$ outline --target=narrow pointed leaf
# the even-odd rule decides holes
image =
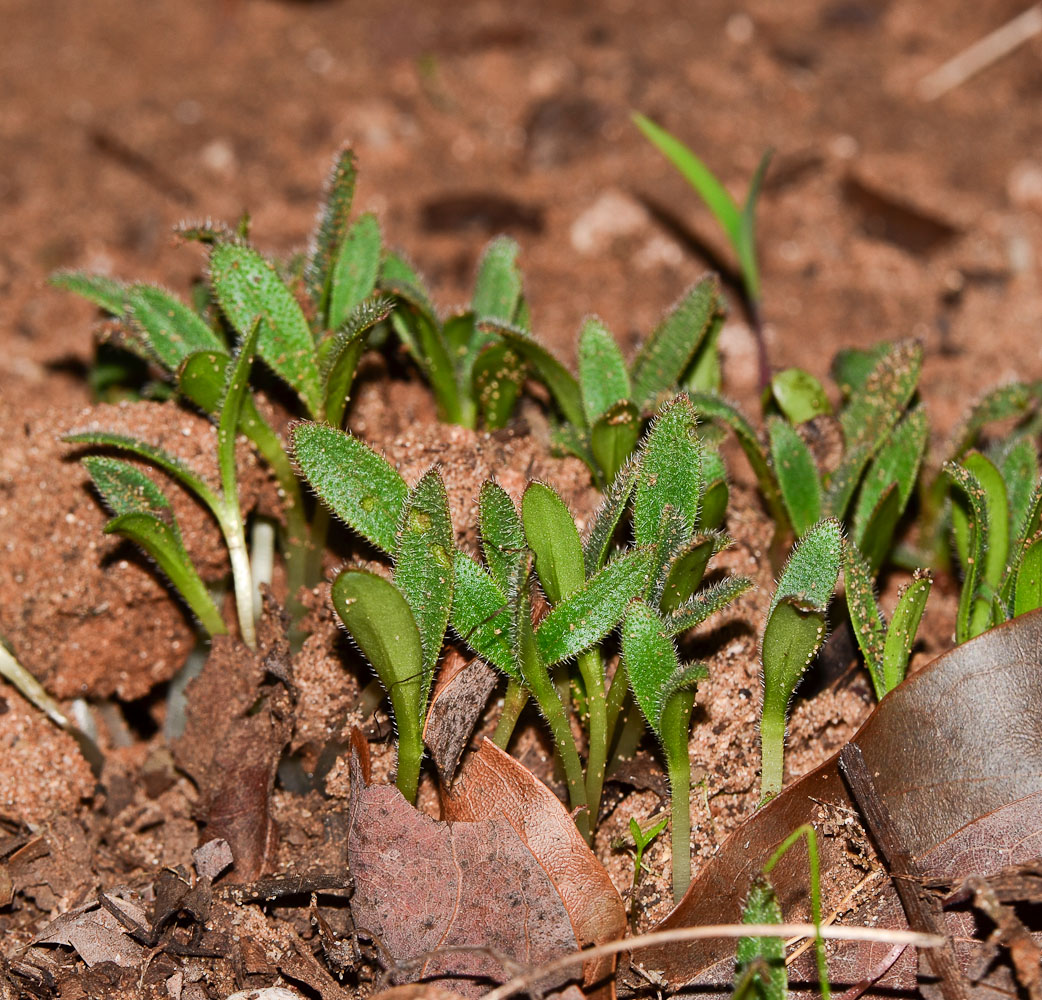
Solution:
[[[863,384],[853,392],[847,404],[838,415],[848,451],[867,444],[874,450],[883,442],[891,429],[897,422],[916,389],[921,371],[923,352],[922,346],[917,341],[907,340],[896,343],[876,365]]]
[[[982,623],[990,614],[990,604],[979,595],[988,542],[987,495],[974,474],[967,469],[954,463],[944,465],[944,470],[965,500],[964,504],[954,503],[952,509],[953,532],[964,573],[956,622],[956,641],[961,644],[987,628]]]
[[[1031,508],[1031,501],[1034,488],[1039,479],[1038,455],[1034,440],[1029,435],[1020,435],[1013,440],[1003,455],[999,464],[1002,478],[1006,485],[1009,508],[1010,542],[1012,552],[1024,535],[1024,530]]]
[[[395,551],[397,531],[409,489],[400,475],[388,461],[355,437],[326,425],[303,422],[294,427],[292,433],[296,462],[304,476],[333,513],[383,552],[390,554]]]
[[[719,290],[716,277],[706,277],[688,291],[655,329],[641,348],[632,365],[631,374],[634,401],[641,407],[652,407],[660,394],[676,386],[706,335],[716,313]]]
[[[311,331],[299,305],[272,264],[250,247],[233,243],[218,243],[210,253],[211,286],[223,312],[240,335],[245,336],[256,316],[262,319],[258,342],[258,353],[264,362],[298,394],[312,417],[319,417],[322,406],[322,390]]]
[[[1009,506],[1005,483],[1000,472],[988,458],[979,452],[972,451],[964,457],[962,463],[976,478],[985,492],[987,511],[987,545],[983,570],[983,581],[994,590],[998,590],[1009,552]]]
[[[482,484],[478,499],[479,521],[482,549],[489,572],[496,584],[503,593],[507,592],[517,572],[517,568],[525,560],[527,544],[523,527],[513,501],[503,488],[490,479]]]
[[[662,612],[667,613],[674,610],[689,600],[702,583],[710,558],[716,553],[731,543],[726,535],[718,533],[696,535],[686,543],[670,562],[663,591],[656,604]]]
[[[389,316],[393,308],[393,300],[388,297],[374,297],[365,300],[358,305],[341,327],[320,346],[321,376],[324,386],[324,403],[326,419],[332,426],[341,426],[358,364],[367,344],[368,335],[372,328]]]
[[[603,500],[595,513],[583,545],[585,574],[587,578],[591,577],[605,564],[611,551],[612,542],[635,486],[639,471],[639,459],[634,457],[623,467],[611,482],[604,494]]]
[[[51,275],[47,282],[53,286],[71,291],[118,318],[124,315],[126,308],[126,288],[123,283],[99,274],[73,271],[60,271]]]
[[[889,554],[894,533],[901,514],[899,486],[895,481],[884,490],[869,518],[864,533],[864,554],[872,574],[877,573]]]
[[[542,620],[535,636],[540,658],[545,666],[550,667],[593,646],[611,632],[621,619],[628,603],[644,592],[649,576],[650,553],[645,549],[635,549],[611,561],[580,589],[562,601]]]
[[[1038,404],[1042,390],[1042,382],[1013,382],[991,390],[973,405],[968,415],[953,434],[947,452],[949,460],[958,460],[975,442],[980,431],[989,423],[1022,416]]]
[[[306,284],[321,325],[340,325],[327,323],[326,316],[333,270],[347,227],[357,179],[357,166],[353,150],[345,147],[338,153],[331,172],[314,234],[305,272]]]
[[[1013,613],[1014,617],[1042,607],[1042,538],[1036,538],[1026,546],[1016,569]]]
[[[619,403],[629,400],[631,395],[630,381],[625,362],[615,339],[598,318],[592,317],[585,320],[579,335],[578,354],[579,379],[587,423],[591,426],[604,414]]]
[[[506,593],[498,587],[489,573],[466,554],[456,551],[454,558],[454,596],[451,614],[451,624],[456,634],[481,657],[508,676],[519,682],[523,680],[515,658],[511,640],[511,620]]]
[[[595,461],[601,470],[604,481],[611,481],[632,453],[640,437],[641,421],[638,409],[631,401],[623,400],[608,409],[593,424],[590,434],[590,447]]]
[[[433,319],[436,313],[425,284],[418,272],[400,253],[388,250],[383,254],[379,282],[380,289],[396,296]]]
[[[253,323],[244,338],[236,356],[227,367],[223,394],[218,417],[217,450],[218,465],[225,502],[231,503],[238,491],[235,445],[240,426],[240,419],[244,401],[249,393],[249,376],[258,342],[262,321],[258,318]]]
[[[749,578],[740,576],[729,576],[707,587],[684,603],[668,613],[665,619],[670,635],[676,635],[697,627],[714,614],[721,610],[751,588],[754,584]]]
[[[822,496],[821,483],[813,457],[807,445],[792,426],[784,419],[773,417],[767,422],[773,466],[796,536],[801,537],[821,518]]]
[[[926,571],[916,571],[911,582],[901,590],[886,636],[883,651],[883,675],[885,692],[889,692],[904,680],[911,652],[933,583]]]
[[[373,295],[381,267],[381,233],[378,221],[372,214],[365,214],[354,223],[340,247],[332,274],[328,313],[326,324],[330,329],[336,329],[343,325],[360,304]]]
[[[552,605],[556,605],[581,588],[585,581],[582,546],[579,535],[570,511],[553,489],[539,482],[531,482],[522,497],[522,518],[527,544],[535,556],[535,569],[545,594]]]
[[[510,323],[514,321],[522,289],[522,279],[516,264],[516,259],[520,249],[515,240],[505,236],[501,236],[492,241],[485,250],[479,265],[471,307],[476,317],[495,319]]]
[[[723,522],[729,497],[726,466],[717,448],[707,444],[703,439],[702,464],[703,479],[706,485],[701,507],[698,525],[703,531],[712,531],[718,529]]]
[[[126,291],[126,303],[132,319],[154,356],[167,371],[174,372],[188,355],[198,351],[227,352],[227,347],[195,311],[161,288],[145,284],[135,284]]]
[[[845,451],[837,467],[829,474],[823,497],[823,510],[830,516],[843,519],[854,496],[865,469],[872,456],[875,444],[866,442]]]
[[[718,393],[722,385],[722,370],[718,345],[720,336],[726,317],[726,310],[723,300],[718,298],[716,311],[702,340],[695,352],[681,380],[682,388],[692,393],[697,392]]]
[[[634,537],[637,545],[655,544],[660,540],[663,523],[663,512],[667,505],[672,507],[681,517],[689,533],[697,521],[699,505],[704,488],[701,467],[701,444],[697,438],[695,413],[690,401],[683,395],[669,403],[649,428],[641,456],[641,466],[634,497],[633,510]]]
[[[763,155],[751,179],[745,202],[742,207],[738,235],[735,247],[749,300],[754,303],[759,303],[761,296],[758,264],[756,255],[755,230],[757,204],[767,170],[774,152],[769,148]]]
[[[853,542],[847,538],[843,545],[843,566],[846,601],[852,627],[873,683],[877,698],[881,698],[888,690],[884,676],[884,646],[886,639],[886,626],[877,603],[872,575],[869,566]]]
[[[437,661],[441,651],[452,605],[454,539],[445,486],[440,474],[434,469],[425,474],[409,493],[405,502],[395,555],[394,582],[410,607],[421,637],[424,670],[421,703],[426,705]]]

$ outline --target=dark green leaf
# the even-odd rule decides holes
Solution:
[[[893,481],[883,492],[869,517],[864,529],[863,554],[867,562],[871,573],[875,574],[884,563],[890,551],[892,539],[901,514],[899,484]]]
[[[647,549],[636,549],[618,557],[610,562],[582,587],[561,602],[542,620],[535,636],[540,658],[545,666],[550,667],[593,646],[607,635],[620,621],[627,605],[646,589],[649,575],[650,553]]]
[[[888,693],[904,680],[912,649],[932,585],[928,572],[916,570],[911,582],[900,591],[897,604],[887,631],[883,652],[883,666],[884,688]]]
[[[200,351],[227,353],[227,347],[195,312],[163,289],[145,284],[135,284],[126,291],[126,303],[134,323],[156,359],[167,371],[174,372],[188,355]]]
[[[1025,548],[1016,570],[1016,582],[1014,592],[1014,617],[1042,607],[1042,538],[1036,537]]]
[[[788,978],[785,957],[785,943],[782,938],[746,937],[739,940],[736,951],[736,981],[740,982],[748,975],[752,990],[751,994],[746,994],[747,1000],[785,1000],[788,996]],[[780,924],[782,920],[781,910],[772,886],[760,875],[753,882],[743,910],[742,922],[748,924]]]
[[[848,539],[843,543],[843,566],[846,601],[852,627],[873,683],[877,698],[881,698],[887,691],[883,663],[886,634],[885,622],[877,604],[874,585],[870,568],[853,542]]]
[[[979,593],[988,542],[987,496],[983,487],[972,472],[954,463],[947,463],[944,467],[945,472],[959,490],[964,502],[953,502],[952,512],[953,532],[964,573],[956,624],[956,642],[961,643],[985,630],[986,624],[980,627],[985,618],[990,616],[990,602],[980,597]]]
[[[689,600],[701,584],[710,558],[732,542],[726,535],[718,532],[708,534],[699,534],[690,539],[671,559],[662,593],[658,596],[657,607],[664,613],[671,612]]]
[[[1012,551],[1024,536],[1024,530],[1031,508],[1031,501],[1035,485],[1039,480],[1039,470],[1038,455],[1034,441],[1029,435],[1017,435],[1008,444],[998,463],[1006,486],[1009,505],[1010,542]]]
[[[382,296],[367,299],[359,304],[340,328],[323,342],[320,348],[321,376],[324,386],[324,401],[326,420],[333,426],[341,425],[358,364],[367,344],[368,335],[372,328],[389,316],[393,308],[393,300]]]
[[[200,351],[188,355],[181,363],[177,378],[179,391],[189,400],[206,413],[214,414],[218,411],[224,391],[227,367],[231,360],[230,355],[222,351]]]
[[[809,448],[793,427],[786,420],[772,416],[767,423],[773,466],[790,519],[797,536],[802,537],[821,518],[822,490],[817,468]]]
[[[873,451],[882,444],[889,432],[898,421],[916,389],[921,371],[923,353],[922,346],[914,340],[906,340],[897,343],[884,355],[872,370],[863,384],[853,391],[847,404],[840,412],[839,418],[848,452],[867,444]]]
[[[235,448],[244,401],[249,394],[249,377],[258,343],[262,320],[258,317],[253,322],[244,337],[236,355],[226,367],[224,388],[218,414],[217,447],[217,460],[225,502],[235,506],[235,517],[241,518],[235,499],[238,491]]]
[[[507,595],[498,587],[489,573],[466,554],[456,551],[454,558],[454,590],[451,620],[453,629],[462,641],[468,645],[482,658],[516,681],[523,681],[511,643],[511,619]]]
[[[584,564],[586,577],[592,577],[605,563],[611,550],[611,544],[636,483],[639,469],[639,459],[634,457],[621,469],[605,491],[603,500],[595,513],[584,542]]]
[[[517,353],[505,343],[495,343],[485,348],[475,359],[472,370],[473,392],[481,409],[483,422],[486,429],[495,430],[506,426],[513,412],[526,375],[525,367]]]
[[[389,555],[395,551],[397,532],[409,489],[400,475],[389,462],[358,439],[333,427],[301,421],[292,431],[296,461],[303,475],[334,514],[377,547]]]
[[[887,342],[880,342],[867,349],[850,348],[841,350],[835,355],[831,367],[831,376],[838,386],[845,400],[862,387],[870,374],[882,358],[891,350],[893,345]]]
[[[595,461],[601,470],[604,481],[610,482],[629,458],[637,444],[642,424],[636,405],[626,399],[607,409],[594,423],[590,433],[590,447]]]
[[[354,152],[345,146],[337,154],[328,181],[306,268],[306,284],[321,326],[340,324],[327,322],[327,311],[334,263],[337,259],[347,227],[357,179],[357,168]]]
[[[526,556],[527,545],[523,527],[513,501],[503,488],[493,481],[489,480],[483,483],[479,495],[478,508],[482,548],[489,571],[493,579],[502,592],[506,593]]]
[[[381,234],[378,220],[371,214],[365,214],[354,223],[340,247],[332,274],[332,280],[326,324],[331,330],[342,326],[362,302],[373,295],[381,265]]]
[[[689,392],[719,393],[722,383],[722,371],[718,346],[719,337],[726,318],[726,310],[722,299],[718,299],[717,310],[704,337],[681,380],[682,387]]]
[[[697,627],[714,614],[721,610],[751,588],[753,584],[749,578],[738,576],[729,576],[712,584],[666,615],[666,624],[671,635],[676,635]]]
[[[244,337],[257,316],[262,320],[258,343],[258,354],[270,368],[298,393],[313,418],[320,415],[323,401],[321,384],[311,331],[300,307],[272,264],[250,247],[232,243],[220,243],[213,247],[210,259],[211,283],[222,310],[238,333]]]

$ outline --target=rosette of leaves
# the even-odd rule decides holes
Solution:
[[[308,253],[286,265],[270,260],[248,243],[244,224],[237,233],[218,226],[186,227],[181,234],[209,247],[209,285],[192,307],[164,288],[141,283],[124,283],[96,275],[60,272],[51,282],[82,295],[110,314],[119,324],[119,344],[144,359],[185,399],[216,420],[231,359],[230,343],[244,336],[259,317],[256,353],[267,369],[291,391],[304,415],[339,426],[346,410],[356,369],[371,332],[391,313],[392,300],[375,293],[381,257],[381,234],[376,218],[369,213],[349,223],[357,173],[353,152],[344,148],[336,158]],[[248,392],[242,400],[238,430],[249,438],[277,478],[284,500],[287,528],[284,546],[292,590],[316,577],[326,525],[309,525],[298,482],[281,441]],[[309,546],[319,554],[305,558]]]
[[[488,322],[503,322],[524,330],[528,327],[528,306],[523,294],[522,277],[515,261],[520,249],[515,241],[505,236],[494,239],[486,249],[479,264],[473,295],[468,309],[440,319],[421,277],[402,255],[390,251],[383,257],[378,286],[399,303],[391,319],[392,327],[431,386],[441,420],[471,428],[477,427],[479,417],[487,429],[502,428],[510,419],[527,372],[523,358],[486,328]]]
[[[652,425],[636,459],[632,503],[632,529],[635,543],[652,552],[652,572],[642,595],[627,609],[622,632],[622,661],[618,671],[624,671],[638,708],[662,745],[671,791],[674,899],[680,900],[690,880],[690,767],[688,737],[697,684],[709,675],[703,664],[680,662],[674,638],[701,624],[752,585],[746,577],[727,577],[713,586],[701,588],[710,558],[731,541],[717,529],[703,530],[700,522],[701,506],[707,490],[703,469],[704,448],[696,432],[695,414],[688,399],[681,395],[666,407]]]
[[[699,394],[692,399],[698,413],[732,430],[755,473],[762,496],[781,537],[790,529],[800,539],[825,516],[841,519],[874,574],[890,555],[896,529],[914,491],[930,431],[924,409],[914,404],[922,363],[922,347],[915,341],[904,341],[894,344],[883,344],[870,351],[843,352],[832,369],[844,400],[835,415],[821,384],[808,373],[794,368],[775,375],[765,394],[766,442],[736,407],[717,395]],[[827,424],[836,427],[843,447],[832,468],[821,468],[808,441]]]
[[[706,276],[684,294],[646,340],[631,364],[627,365],[613,336],[599,319],[590,316],[581,327],[578,348],[578,379],[523,328],[489,320],[482,326],[499,338],[502,344],[524,360],[533,374],[546,385],[562,418],[553,435],[557,448],[580,457],[589,466],[596,482],[602,486],[612,481],[637,445],[645,419],[680,387],[704,389],[719,387],[719,366],[716,342],[725,314],[716,276]]]
[[[836,587],[842,556],[843,531],[839,521],[831,517],[814,525],[794,547],[780,577],[769,610],[761,643],[761,656],[764,690],[761,723],[762,774],[761,779],[762,800],[766,801],[780,793],[782,787],[785,734],[789,705],[798,684],[826,637],[826,608]]]
[[[428,471],[411,490],[394,467],[360,440],[329,425],[301,421],[292,431],[295,458],[301,471],[328,509],[392,560],[393,572],[390,578],[362,567],[350,567],[339,573],[332,585],[332,601],[339,617],[387,689],[398,735],[398,787],[406,798],[414,802],[423,752],[423,732],[432,682],[444,639],[454,592],[452,528],[444,483],[436,470]]]
[[[126,452],[146,461],[181,483],[207,507],[218,523],[227,547],[231,565],[240,635],[248,646],[256,648],[255,619],[257,614],[243,519],[239,503],[235,445],[244,402],[248,397],[248,381],[261,326],[258,319],[249,330],[231,364],[222,369],[223,383],[217,408],[218,422],[216,468],[219,487],[215,488],[180,459],[155,444],[123,434],[94,430],[66,435],[66,442]],[[163,491],[139,468],[119,458],[89,456],[83,460],[100,495],[116,516],[106,525],[106,533],[119,533],[137,543],[152,557],[210,635],[226,632],[225,624],[183,545],[179,528]]]

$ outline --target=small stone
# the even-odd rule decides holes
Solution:
[[[570,239],[573,249],[584,254],[604,253],[615,239],[633,235],[645,226],[649,219],[648,212],[637,202],[620,191],[611,188],[605,192],[573,222],[570,231]]]

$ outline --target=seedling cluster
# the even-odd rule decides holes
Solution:
[[[1042,604],[1042,491],[1037,450],[1039,385],[1016,384],[987,395],[943,454],[926,458],[930,428],[917,392],[923,349],[912,340],[841,353],[833,367],[838,407],[811,374],[791,368],[770,378],[764,394],[764,432],[719,394],[718,335],[725,311],[714,277],[696,283],[653,331],[630,364],[600,319],[587,318],[578,337],[577,376],[534,338],[513,240],[495,239],[483,254],[469,308],[443,318],[406,258],[384,247],[375,217],[350,218],[356,165],[347,151],[338,156],[309,252],[285,262],[269,260],[249,243],[248,226],[184,228],[181,235],[206,246],[209,279],[189,306],[164,289],[81,274],[58,274],[54,282],[87,297],[113,317],[122,346],[142,358],[179,398],[211,417],[217,429],[213,470],[200,472],[151,441],[92,428],[67,439],[92,450],[83,460],[113,517],[105,530],[131,538],[152,557],[210,636],[230,630],[186,550],[168,500],[154,479],[114,450],[160,470],[194,492],[220,525],[231,562],[239,635],[254,646],[257,611],[236,473],[236,440],[244,436],[268,465],[281,488],[286,521],[280,536],[292,601],[299,587],[319,580],[330,516],[337,517],[387,558],[387,566],[349,565],[332,582],[332,605],[388,692],[398,734],[398,787],[415,800],[424,750],[424,726],[439,661],[448,646],[470,651],[502,672],[507,684],[495,741],[505,748],[525,703],[534,702],[553,735],[578,828],[591,839],[610,761],[629,752],[645,724],[660,742],[670,782],[674,896],[679,899],[690,881],[689,724],[705,665],[681,660],[676,641],[739,597],[752,582],[727,574],[705,583],[712,558],[726,546],[727,476],[718,448],[721,428],[735,433],[775,524],[774,558],[782,569],[763,629],[762,797],[781,791],[786,720],[793,693],[827,634],[827,609],[842,569],[848,614],[879,698],[903,680],[930,589],[929,568],[948,569],[948,535],[964,575],[956,631],[959,642]],[[410,486],[384,457],[342,429],[362,354],[396,341],[429,383],[441,417],[468,426],[501,427],[510,420],[527,379],[543,383],[555,408],[555,442],[586,462],[605,499],[585,532],[550,485],[532,481],[516,503],[495,480],[484,483],[477,500],[481,556],[456,549],[444,481],[435,467]],[[750,298],[758,302],[752,220],[765,160],[742,209],[701,183],[736,243]],[[260,396],[273,375],[287,389],[296,418],[288,444],[273,430]],[[894,564],[917,568],[887,623],[875,599],[877,577]],[[1017,423],[1012,433],[989,445],[981,433],[998,419]]]

